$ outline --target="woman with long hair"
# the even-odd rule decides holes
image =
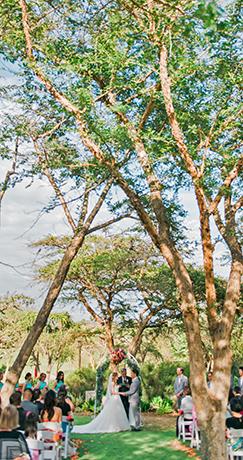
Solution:
[[[41,412],[41,421],[44,422],[54,422],[61,423],[62,421],[62,412],[60,408],[56,406],[56,395],[55,391],[51,390],[49,390],[46,395],[45,397],[43,410]]]
[[[54,389],[54,390],[57,394],[58,392],[60,388],[60,387],[64,385],[64,372],[62,371],[58,371],[56,379],[56,382],[53,389]]]

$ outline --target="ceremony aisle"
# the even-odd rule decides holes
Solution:
[[[168,428],[161,429],[158,425],[153,426],[145,424],[143,431],[138,432],[115,433],[111,434],[81,435],[73,434],[71,438],[80,440],[79,452],[81,460],[119,460],[122,458],[129,460],[187,460],[191,458],[197,459],[196,455],[189,453],[189,454],[177,449],[184,446],[175,442],[175,430]],[[83,424],[89,422],[90,417],[75,417],[75,424]]]

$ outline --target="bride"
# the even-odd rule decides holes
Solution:
[[[82,433],[80,434],[88,433],[102,433],[115,432],[126,431],[130,430],[130,425],[123,405],[120,396],[117,394],[118,390],[117,382],[118,376],[118,372],[113,372],[109,378],[107,391],[106,398],[103,408],[96,418],[89,423],[84,425],[78,426],[74,426],[72,433]]]

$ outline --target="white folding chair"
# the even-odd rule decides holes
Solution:
[[[238,441],[240,442],[240,438],[242,438],[242,445],[243,443],[243,430],[237,429],[232,429],[231,427],[230,432],[230,442],[228,445],[228,454],[229,460],[243,460],[243,447],[241,447],[238,449],[234,450],[234,445],[235,447]]]
[[[26,441],[30,450],[30,451],[37,450],[39,454],[39,460],[44,460],[44,442],[36,439],[26,439]]]
[[[178,425],[178,439],[182,439],[183,443],[184,442],[188,440],[192,441],[192,428],[193,420],[191,419],[185,419],[183,415],[182,414],[179,418]]]
[[[65,431],[63,430],[64,449],[63,453],[63,457],[65,460],[68,456],[68,447],[70,435],[70,423],[67,419],[67,417],[63,416],[62,419],[62,421],[65,425]]]
[[[196,418],[194,417],[192,422],[191,431],[191,447],[194,448],[199,449],[201,444],[200,436],[200,432],[198,426]]]
[[[56,444],[53,439],[55,432],[51,430],[45,429],[45,427],[42,427],[42,429],[39,429],[39,423],[38,426],[38,437],[40,437],[44,444],[44,450],[42,456],[43,456],[43,460],[59,460],[60,456],[60,450],[56,445]]]

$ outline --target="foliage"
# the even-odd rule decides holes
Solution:
[[[148,363],[143,365],[141,369],[144,399],[148,401],[152,401],[153,397],[161,396],[161,398],[173,396],[174,392],[173,386],[176,376],[176,371],[177,367],[183,367],[185,370],[185,375],[189,376],[189,363],[180,362],[164,362],[156,366],[152,364]]]
[[[68,387],[69,391],[76,401],[77,401],[79,397],[79,403],[83,402],[84,401],[85,391],[91,390],[95,390],[96,372],[90,368],[81,368],[83,369],[76,370],[68,375],[66,379],[66,383]]]
[[[93,413],[95,409],[95,399],[90,399],[87,401],[85,401],[79,405],[79,409],[83,412],[91,412]]]
[[[150,405],[150,409],[155,410],[157,414],[161,415],[166,414],[173,412],[173,401],[167,397],[163,398],[160,396],[156,396],[152,398]]]

